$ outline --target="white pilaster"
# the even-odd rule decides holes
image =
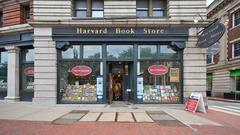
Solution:
[[[35,51],[34,72],[34,94],[33,103],[36,104],[51,106],[56,104],[57,98],[57,51],[55,47],[55,43],[52,39],[52,28],[50,27],[35,27],[34,30],[34,47]]]
[[[15,46],[8,46],[4,48],[7,50],[8,50],[8,69],[7,76],[8,74],[7,81],[8,86],[7,91],[7,97],[5,97],[5,100],[10,102],[19,101],[20,97],[19,99],[19,48]]]

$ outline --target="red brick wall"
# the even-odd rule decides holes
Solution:
[[[228,18],[229,18],[228,29],[228,45],[227,49],[228,53],[228,60],[231,60],[232,58],[232,44],[230,42],[236,39],[240,38],[240,26],[238,26],[234,28],[233,29],[232,22],[232,14],[229,13]],[[239,11],[240,9],[236,10]]]
[[[3,26],[8,26],[20,24],[24,23],[23,12],[23,8],[20,3],[15,2],[10,4],[4,5],[3,10]]]
[[[33,0],[30,0],[29,7],[30,5],[30,21],[33,21]]]
[[[214,64],[218,64],[220,57],[219,53],[215,55],[214,54],[213,60]]]

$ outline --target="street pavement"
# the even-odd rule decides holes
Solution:
[[[228,111],[233,112],[240,113],[240,103],[236,103],[228,102],[218,101],[210,100],[209,99],[208,104],[210,108],[214,108]]]
[[[8,103],[0,102],[0,135],[131,135],[206,135],[239,135],[240,131],[240,113],[236,112],[232,113],[231,111],[225,110],[225,112],[209,109],[206,114],[197,112],[197,113],[188,112],[184,110],[184,105],[131,105],[123,107],[120,106],[114,107],[107,105],[58,105],[53,107],[39,106],[34,106],[30,103]],[[209,101],[209,107],[216,106],[238,106],[238,104],[228,104]]]

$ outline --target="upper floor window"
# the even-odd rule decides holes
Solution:
[[[147,16],[154,17],[164,17],[165,15],[166,4],[165,0],[137,0],[136,3],[137,4],[136,7],[137,17],[149,17]]]
[[[24,7],[24,23],[27,23],[29,21],[30,17],[30,9],[29,5],[25,6]]]
[[[233,27],[234,27],[240,24],[240,10],[236,12],[233,14],[233,20],[232,18],[233,22]]]
[[[240,41],[232,44],[234,45],[232,46],[233,48],[233,59],[235,57],[239,57],[240,55]]]
[[[103,10],[104,12],[103,8],[104,10],[103,0],[92,0],[92,17],[103,17]]]
[[[136,3],[137,4],[136,7],[136,11],[137,17],[147,17],[148,15],[149,10],[148,6],[149,8],[148,3],[149,5],[148,0],[137,0]]]
[[[75,0],[75,17],[83,18],[88,17],[103,17],[103,0]]]
[[[78,17],[82,18],[87,17],[87,0],[76,0],[75,3],[75,16]]]
[[[213,64],[213,55],[207,55],[207,64]]]
[[[0,27],[2,27],[3,23],[3,16],[1,11],[0,13]]]

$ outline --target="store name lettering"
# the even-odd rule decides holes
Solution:
[[[114,28],[77,28],[77,34],[164,34],[165,32],[165,30],[160,28],[125,28],[118,27]]]

